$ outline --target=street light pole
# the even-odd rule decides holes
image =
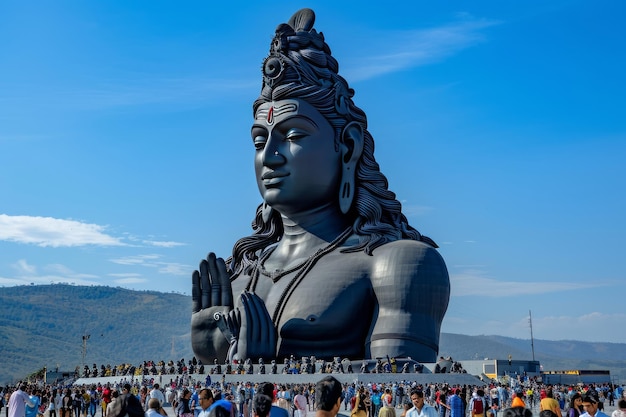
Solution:
[[[88,334],[84,334],[82,337],[82,366],[81,373],[83,369],[84,371],[86,353],[87,349],[87,341],[90,337],[90,335]]]

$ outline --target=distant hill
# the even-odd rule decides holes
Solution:
[[[626,383],[626,344],[616,343],[601,343],[581,342],[569,340],[565,341],[551,341],[534,339],[534,359],[540,361],[543,370],[575,370],[579,369],[596,370],[610,370],[613,379],[622,383]],[[440,340],[440,355],[449,356],[458,361],[489,358],[494,359],[506,359],[509,354],[515,359],[529,360],[533,358],[530,339],[521,339],[498,336],[469,336],[456,334],[442,333]]]
[[[132,363],[136,365],[145,360],[191,359],[190,332],[191,298],[180,294],[130,290],[103,286],[79,286],[56,284],[55,285],[25,286],[0,288],[0,356],[2,363],[0,370],[0,384],[19,379],[45,366],[52,370],[58,367],[61,371],[73,371],[82,361],[84,335],[90,335],[86,345],[85,363],[91,365]]]
[[[0,385],[17,380],[45,366],[51,369],[58,368],[63,371],[72,371],[83,362],[83,336],[89,335],[86,345],[85,363],[91,365],[131,363],[136,365],[146,360],[163,361],[191,358],[190,331],[191,297],[182,294],[131,290],[102,286],[81,286],[56,284],[52,285],[8,287],[0,288],[0,356],[2,363],[0,370]],[[534,340],[535,359],[541,362],[545,370],[582,369],[610,369],[613,376],[626,382],[626,344]],[[442,333],[440,344],[440,354],[461,361],[465,359],[505,358],[510,354],[516,359],[532,359],[530,340],[493,336],[470,336]]]

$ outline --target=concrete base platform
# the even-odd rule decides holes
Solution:
[[[433,383],[446,383],[450,385],[476,385],[481,386],[487,384],[477,377],[469,374],[436,374],[428,373],[424,374],[412,373],[337,373],[330,374],[322,373],[314,374],[249,374],[237,375],[233,374],[225,375],[213,374],[209,375],[213,384],[219,382],[230,383],[245,382],[258,383],[267,381],[280,384],[292,384],[315,383],[328,375],[332,375],[343,383],[388,383],[404,381],[413,382],[423,385]],[[197,383],[203,385],[207,379],[208,374],[177,375],[175,374],[169,375],[141,376],[125,376],[86,378],[79,378],[73,385],[81,385],[104,384],[109,383],[113,385],[127,382],[132,383],[145,380],[165,386],[177,379],[187,380],[189,385]]]

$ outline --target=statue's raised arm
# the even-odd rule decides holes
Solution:
[[[254,102],[251,132],[256,180],[262,200],[252,224],[253,234],[236,242],[231,257],[224,261],[210,254],[193,275],[192,341],[194,352],[204,362],[236,358],[281,360],[292,355],[299,357],[366,359],[378,356],[409,357],[422,362],[434,361],[438,350],[440,326],[448,304],[450,289],[447,270],[434,242],[410,226],[374,157],[374,141],[367,128],[367,115],[353,102],[354,92],[339,74],[339,66],[322,34],[314,29],[315,15],[311,9],[301,9],[286,23],[279,25],[262,66],[263,83],[260,95]]]

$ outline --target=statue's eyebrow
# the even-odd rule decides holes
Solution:
[[[280,130],[284,129],[283,124],[290,121],[297,120],[303,121],[310,125],[312,129],[313,128],[318,129],[319,127],[317,123],[314,120],[307,116],[302,114],[295,114],[288,116],[279,122],[275,123],[274,128]],[[268,134],[268,128],[266,124],[255,122],[251,128],[251,133],[254,133],[256,129],[262,129],[264,133]]]
[[[254,132],[254,130],[258,130],[259,129],[265,131],[263,132],[267,132],[267,130],[266,126],[263,125],[258,123],[254,123],[251,128],[251,132]]]
[[[276,123],[276,127],[280,128],[282,127],[281,125],[287,122],[295,120],[301,120],[306,122],[311,125],[311,127],[318,129],[319,127],[317,123],[312,119],[306,115],[302,114],[295,114],[288,116],[283,120],[280,120],[282,121]]]

